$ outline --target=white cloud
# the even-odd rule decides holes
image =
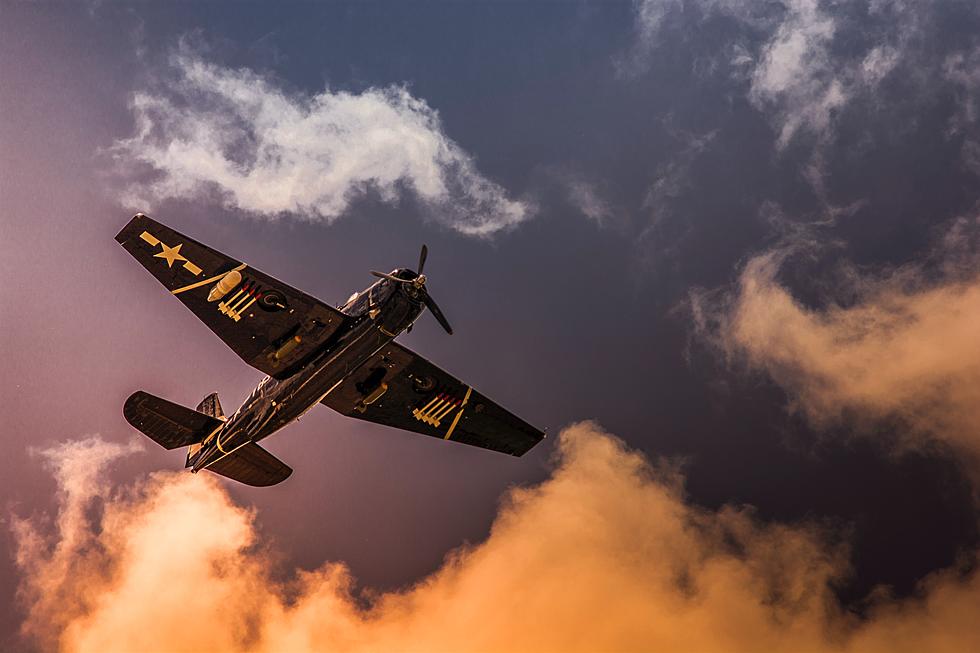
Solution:
[[[863,60],[861,66],[864,78],[869,83],[874,84],[880,81],[895,68],[899,60],[899,53],[895,48],[886,46],[879,46],[872,49]]]
[[[598,224],[603,225],[613,216],[613,210],[592,184],[581,178],[571,178],[566,181],[566,186],[570,201],[581,210],[586,217]]]
[[[632,51],[628,53],[626,57],[617,62],[617,72],[623,76],[629,76],[645,69],[652,49],[658,44],[662,28],[670,12],[680,10],[684,5],[684,0],[633,0],[633,6],[635,19],[634,26],[635,37]]]
[[[360,93],[327,90],[309,97],[279,89],[271,81],[248,70],[223,68],[182,51],[171,59],[178,77],[158,91],[138,91],[131,102],[137,128],[134,136],[117,141],[110,150],[125,169],[152,169],[150,179],[134,183],[126,191],[125,202],[142,205],[167,198],[216,197],[227,206],[270,218],[289,213],[305,219],[332,222],[347,212],[353,199],[369,189],[377,192],[385,202],[396,204],[406,191],[419,200],[428,216],[466,235],[485,236],[518,224],[532,215],[528,204],[510,198],[504,188],[478,173],[473,159],[445,134],[437,112],[402,86],[371,88]]]
[[[815,0],[782,0],[773,4],[738,0],[638,0],[635,4],[635,40],[633,50],[635,59],[648,58],[659,43],[670,12],[684,13],[697,24],[707,17],[722,17],[735,23],[741,30],[733,42],[720,41],[715,65],[728,65],[731,79],[747,83],[746,96],[752,104],[767,115],[777,132],[777,149],[784,149],[797,135],[810,134],[820,142],[832,138],[835,116],[856,98],[871,91],[909,55],[914,38],[921,28],[926,5],[875,2],[865,10],[852,3]],[[854,27],[854,12],[869,15],[875,29],[861,31],[863,36],[858,41],[842,44],[837,35]]]
[[[839,69],[828,52],[837,28],[835,20],[821,9],[818,0],[792,0],[784,3],[785,13],[762,48],[757,64],[752,73],[749,98],[758,108],[772,110],[778,131],[778,147],[785,147],[797,132],[804,129],[821,137],[825,136],[830,126],[834,112],[846,104],[852,92],[848,87],[847,77],[848,71]]]

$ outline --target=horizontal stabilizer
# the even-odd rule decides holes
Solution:
[[[124,406],[124,416],[131,425],[167,449],[173,449],[189,446],[200,442],[216,429],[222,425],[222,421],[215,418],[171,402],[142,391],[138,391],[129,397]]]
[[[249,443],[209,465],[206,469],[221,475],[251,486],[262,487],[274,485],[283,481],[291,475],[292,469],[263,448],[254,443]]]

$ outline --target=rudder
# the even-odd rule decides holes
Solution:
[[[225,417],[218,397],[218,393],[216,392],[205,397],[201,402],[196,409],[197,412],[225,421]]]

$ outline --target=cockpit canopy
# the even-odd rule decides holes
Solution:
[[[381,279],[360,292],[355,292],[340,309],[342,313],[355,317],[365,314],[373,308],[379,307],[394,293],[396,283],[387,279]],[[392,271],[390,274],[400,279],[412,280],[417,276],[415,272],[406,268],[401,268]]]

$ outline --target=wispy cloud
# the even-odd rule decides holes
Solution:
[[[778,128],[778,146],[784,148],[799,130],[805,129],[820,136],[825,135],[829,128],[832,114],[846,103],[850,95],[841,71],[835,70],[828,51],[836,30],[835,20],[820,8],[818,0],[792,0],[784,4],[785,12],[762,47],[759,58],[751,75],[749,98],[757,106],[771,111]]]
[[[682,145],[676,156],[664,164],[657,170],[656,177],[644,201],[643,207],[652,210],[652,221],[655,225],[671,215],[673,200],[692,185],[690,170],[697,158],[708,149],[717,134],[717,130],[702,134],[690,134],[671,129],[672,134]]]
[[[686,503],[677,471],[649,461],[591,423],[569,427],[560,435],[557,467],[543,484],[510,491],[486,541],[452,552],[439,570],[410,588],[375,595],[368,608],[354,598],[354,580],[340,563],[297,573],[292,580],[278,581],[273,574],[275,556],[258,536],[253,513],[235,504],[212,476],[160,473],[125,491],[109,489],[99,467],[124,451],[100,440],[54,448],[45,454],[70,473],[59,474],[62,511],[104,496],[104,510],[94,523],[59,518],[53,539],[57,557],[34,545],[44,537],[31,522],[21,522],[18,557],[30,614],[25,631],[49,648],[65,651],[199,650],[220,651],[613,651],[638,650],[754,652],[762,650],[894,652],[974,650],[980,643],[973,607],[980,596],[980,575],[937,574],[923,587],[923,599],[907,602],[877,601],[868,621],[857,621],[843,613],[830,592],[829,583],[846,572],[846,559],[811,526],[759,523],[747,509],[704,510]],[[76,459],[82,449],[100,454]]]
[[[527,203],[511,198],[506,190],[477,171],[474,159],[445,133],[437,112],[402,86],[371,88],[359,93],[326,90],[310,96],[284,91],[269,79],[246,69],[230,69],[208,62],[185,48],[171,58],[172,69],[158,89],[135,92],[131,103],[137,129],[131,137],[116,141],[110,151],[131,178],[123,199],[139,207],[167,198],[205,198],[257,215],[271,217],[290,214],[302,219],[332,222],[347,213],[353,199],[367,191],[375,191],[385,202],[396,204],[407,194],[420,202],[426,216],[466,235],[486,236],[521,223],[533,213]]]
[[[555,184],[568,204],[587,218],[600,226],[606,226],[617,221],[620,216],[621,211],[614,207],[608,196],[608,192],[596,181],[573,169],[557,167],[546,168],[546,173],[551,182]]]
[[[743,268],[736,289],[719,301],[696,295],[694,305],[702,332],[714,335],[726,354],[765,372],[789,393],[797,407],[819,428],[846,420],[850,424],[896,418],[904,422],[913,443],[928,440],[945,441],[970,458],[974,465],[980,464],[980,301],[980,277],[977,272],[980,217],[961,218],[943,239],[931,261],[922,261],[872,275],[845,268],[846,285],[837,288],[847,304],[830,303],[824,308],[806,307],[780,282],[778,274],[793,256],[807,249],[797,242],[752,258]]]
[[[668,29],[688,30],[693,33],[709,19],[722,19],[732,28],[719,40],[710,70],[725,69],[731,80],[744,85],[746,99],[767,116],[776,131],[776,147],[781,150],[805,133],[820,143],[834,138],[837,118],[844,109],[859,99],[874,107],[873,94],[895,69],[905,66],[907,80],[916,86],[923,97],[931,96],[942,79],[942,45],[929,44],[925,33],[943,7],[943,2],[828,2],[820,0],[781,0],[770,4],[739,0],[635,0],[635,39],[629,60],[633,71],[654,53]]]
[[[951,121],[950,128],[951,134],[963,138],[962,156],[964,165],[980,178],[980,45],[969,52],[954,53],[946,59],[944,67],[945,77],[954,84],[959,99],[957,111]]]

